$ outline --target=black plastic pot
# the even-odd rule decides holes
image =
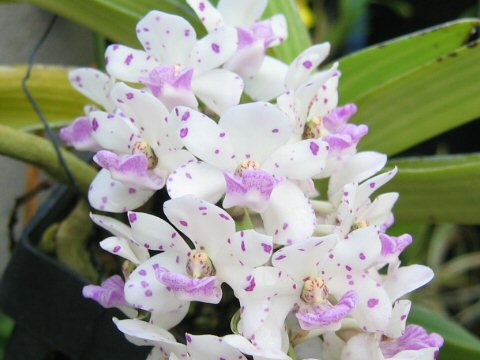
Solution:
[[[150,348],[136,346],[128,342],[113,324],[112,317],[124,318],[122,314],[114,309],[105,309],[93,301],[82,297],[82,288],[87,284],[85,280],[62,265],[53,258],[39,250],[36,245],[45,229],[54,222],[62,219],[74,205],[75,196],[64,188],[58,188],[25,229],[0,282],[0,308],[16,321],[15,329],[6,350],[4,360],[49,360],[52,353],[62,354],[64,359],[81,360],[128,360],[145,359]]]

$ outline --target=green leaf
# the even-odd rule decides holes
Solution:
[[[41,110],[51,125],[56,126],[64,125],[70,122],[75,118],[83,114],[83,106],[91,102],[76,91],[70,84],[67,77],[69,69],[65,67],[53,66],[34,66],[31,77],[26,85],[39,105]],[[0,124],[19,129],[43,128],[37,115],[28,101],[21,87],[21,82],[26,72],[26,66],[0,66],[0,108]]]
[[[433,61],[450,53],[462,46],[479,23],[479,19],[470,19],[468,20],[460,20],[448,23],[395,39],[368,48],[339,59],[342,76],[339,86],[340,103],[354,102],[374,89],[420,66]]]
[[[398,166],[399,172],[392,181],[382,187],[382,192],[394,191],[402,194],[393,210],[397,221],[404,222],[441,223],[452,222],[459,224],[480,224],[480,173],[480,154],[472,154],[470,155],[457,155],[402,159],[392,161],[389,166]]]
[[[39,136],[28,134],[4,125],[0,125],[0,154],[37,166],[45,171],[56,179],[70,185],[68,177],[64,169],[60,164],[55,151],[53,145],[50,141]],[[62,150],[63,155],[69,169],[81,189],[86,193],[91,183],[97,172],[93,167],[87,164],[68,151]]]
[[[42,8],[78,23],[104,36],[113,41],[122,43],[126,45],[140,47],[139,43],[136,37],[135,25],[149,11],[154,9],[176,14],[183,16],[199,31],[204,33],[203,28],[197,18],[188,6],[184,0],[134,0],[84,0],[80,1],[76,0],[22,0],[21,2],[25,2]]]
[[[289,63],[301,52],[311,45],[311,40],[308,31],[303,23],[297,6],[295,0],[273,0],[268,3],[267,9],[264,14],[264,18],[266,18],[276,14],[283,13],[286,19],[288,26],[288,38],[282,45],[272,48],[271,51],[275,57],[287,63]]]
[[[409,322],[421,325],[429,331],[439,333],[445,340],[444,346],[440,350],[439,360],[449,360],[453,359],[472,360],[476,360],[480,358],[480,340],[475,336],[456,323],[423,307],[417,305],[413,305],[409,315]]]
[[[472,120],[480,116],[480,103],[476,95],[480,93],[480,81],[476,81],[480,72],[480,47],[473,43],[454,52],[439,61],[435,61],[420,67],[399,78],[391,81],[356,100],[359,110],[354,122],[365,123],[369,126],[370,133],[359,145],[359,149],[373,149],[389,154],[395,154],[434,136]]]

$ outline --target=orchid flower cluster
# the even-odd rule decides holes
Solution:
[[[99,244],[105,250],[124,259],[123,274],[84,288],[84,296],[95,300],[103,306],[121,308],[127,319],[113,319],[119,330],[134,344],[153,346],[148,359],[276,359],[369,360],[382,359],[435,359],[444,339],[416,325],[406,325],[411,302],[401,297],[432,280],[433,270],[423,265],[400,266],[399,254],[413,241],[411,235],[391,236],[386,231],[395,222],[391,211],[399,195],[388,192],[371,199],[373,193],[396,175],[396,168],[382,172],[387,156],[376,152],[357,152],[356,146],[369,129],[348,122],[357,110],[354,104],[339,106],[337,88],[341,74],[336,63],[319,72],[318,67],[329,56],[328,42],[307,48],[289,65],[265,54],[267,49],[282,43],[288,36],[283,14],[259,21],[268,1],[220,0],[216,8],[206,0],[187,0],[209,33],[199,40],[194,29],[184,18],[158,11],[149,12],[137,25],[136,31],[143,50],[114,44],[106,50],[106,74],[89,68],[71,71],[71,84],[97,104],[87,107],[84,114],[60,132],[63,140],[77,149],[95,151],[94,161],[102,168],[88,190],[91,207],[105,212],[127,213],[129,225],[107,216],[92,213],[91,220],[113,234]],[[191,302],[218,304],[222,298],[222,285],[230,287],[240,305],[232,325],[232,333],[222,336],[185,334],[185,342],[168,332],[185,318]],[[134,210],[145,203],[156,191],[165,187],[171,200],[164,202],[165,219]],[[315,187],[319,182],[328,183],[328,190],[320,194]]]

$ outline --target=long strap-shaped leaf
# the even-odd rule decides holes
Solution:
[[[18,2],[25,2],[45,9],[85,26],[94,31],[114,41],[131,46],[140,46],[136,38],[135,26],[138,21],[142,17],[149,11],[155,9],[173,13],[179,14],[188,19],[196,29],[201,32],[203,28],[196,17],[186,4],[184,0],[111,0],[22,0]]]
[[[374,149],[391,155],[399,152],[445,131],[451,129],[474,119],[480,116],[480,102],[477,97],[480,92],[480,47],[475,43],[458,50],[441,59],[420,67],[399,78],[393,80],[374,90],[356,101],[359,111],[354,121],[368,124],[371,132],[360,144],[360,149]]]
[[[54,66],[35,66],[32,71],[32,75],[28,83],[29,89],[38,103],[42,111],[52,126],[56,126],[70,122],[75,118],[83,114],[83,106],[91,102],[76,91],[69,83],[67,77],[69,68]],[[29,129],[37,127],[43,127],[40,123],[38,116],[33,110],[21,88],[21,80],[25,76],[26,66],[16,66],[14,67],[0,66],[0,108],[0,124],[19,129]]]
[[[417,222],[430,223],[453,222],[460,224],[480,224],[480,154],[472,154],[470,155],[456,155],[406,159],[392,161],[391,165],[397,165],[400,170],[393,180],[381,189],[383,191],[398,191],[401,195],[394,209],[396,219],[401,222]]]
[[[421,325],[429,331],[439,333],[445,338],[445,343],[439,354],[439,360],[451,360],[455,359],[468,360],[476,360],[480,358],[480,340],[456,323],[430,311],[423,307],[417,305],[413,305],[409,317],[409,322]]]
[[[38,136],[22,132],[0,124],[0,154],[8,156],[37,166],[44,170],[56,179],[64,182],[68,184],[68,178],[66,172],[61,166],[51,142]],[[86,192],[89,187],[91,182],[96,174],[96,170],[91,166],[87,164],[71,153],[62,150],[66,162],[74,178],[82,190]]]
[[[379,44],[370,47],[339,59],[342,76],[339,86],[340,103],[353,102],[380,86],[413,70],[420,66],[433,61],[450,53],[465,45],[466,41],[479,23],[478,18],[451,22],[404,36]]]

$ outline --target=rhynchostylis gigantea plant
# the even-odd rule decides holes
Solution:
[[[90,205],[97,210],[126,214],[129,225],[105,215],[92,214],[93,221],[113,234],[100,243],[102,248],[126,260],[121,274],[84,289],[84,295],[107,307],[120,307],[128,317],[114,322],[135,343],[154,346],[150,358],[243,358],[246,354],[258,359],[434,359],[446,338],[445,354],[460,352],[471,359],[478,355],[479,341],[448,323],[431,321],[436,316],[417,308],[408,316],[412,304],[404,296],[433,279],[432,269],[422,265],[401,266],[399,256],[413,241],[409,234],[390,234],[388,229],[395,221],[478,223],[478,155],[418,159],[400,159],[387,163],[386,155],[393,155],[479,115],[480,107],[473,94],[478,93],[478,49],[472,35],[478,20],[459,21],[358,52],[325,65],[330,46],[326,43],[312,45],[292,1],[188,1],[191,10],[182,2],[167,2],[155,9],[152,3],[92,2],[81,8],[52,0],[40,3],[47,8],[70,17],[117,41],[106,49],[106,73],[91,69],[76,69],[69,74],[71,84],[94,103],[82,116],[77,105],[77,119],[59,134],[70,146],[95,152],[94,160],[101,169],[88,189]],[[193,305],[220,303],[225,288],[239,308],[232,321],[232,334],[186,334],[182,340],[175,331]],[[163,204],[165,218],[135,210],[163,187],[171,198]],[[52,101],[44,93],[38,94],[39,104],[57,103],[66,108],[61,115],[46,112],[47,119],[58,120],[73,110],[65,94]],[[106,6],[112,15],[108,20],[123,27],[93,20]],[[31,84],[59,95],[63,89],[52,82]],[[29,136],[5,127],[1,131],[16,141]],[[14,143],[4,145],[1,152],[15,156]],[[16,70],[6,69],[3,76],[14,76]],[[22,153],[16,157],[30,159],[30,154]],[[137,19],[136,32],[138,43],[132,36]],[[192,24],[177,14],[188,16]]]

